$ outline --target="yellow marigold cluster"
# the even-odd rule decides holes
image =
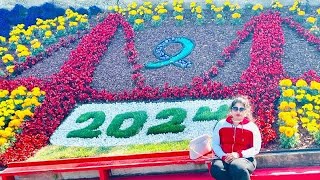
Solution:
[[[0,146],[1,146],[9,142],[14,137],[16,132],[21,126],[25,119],[32,117],[33,115],[34,108],[40,106],[42,101],[45,94],[39,87],[35,87],[29,92],[25,86],[20,86],[11,91],[0,89]]]

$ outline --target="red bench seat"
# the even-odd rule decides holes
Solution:
[[[209,162],[206,157],[195,160],[189,159],[189,151],[176,151],[174,152],[167,152],[148,154],[125,155],[119,156],[99,157],[55,160],[31,162],[19,162],[9,163],[7,169],[0,173],[3,180],[13,180],[15,176],[32,174],[46,172],[51,172],[55,173],[66,172],[84,171],[95,170],[99,171],[99,175],[101,180],[111,179],[109,176],[110,170],[115,169],[145,167],[170,165],[181,164],[204,164]],[[307,178],[309,180],[320,180],[320,166],[311,166],[309,167],[277,168],[271,168],[257,169],[252,176],[252,180],[287,180]],[[192,179],[192,174],[197,175],[199,180],[212,179],[209,173],[205,172],[206,173],[190,173],[186,175],[180,174],[185,180]],[[166,174],[168,175],[156,175],[151,179],[157,179],[157,177],[164,179],[168,179],[172,175]],[[146,176],[134,177],[132,176],[126,178],[134,180],[139,178],[142,180],[150,175],[144,175]],[[179,174],[176,174],[175,178],[171,178],[178,180]],[[124,180],[126,177],[123,177]],[[118,178],[111,178],[116,179]]]
[[[160,166],[178,164],[186,164],[190,163],[197,164],[203,164],[207,162],[207,158],[201,158],[194,160],[189,159],[189,151],[176,151],[174,152],[167,152],[148,154],[139,154],[133,155],[113,156],[106,157],[86,158],[69,159],[55,160],[44,161],[30,162],[17,162],[9,163],[7,169],[0,173],[3,180],[13,180],[14,176],[45,172],[55,172],[53,173],[65,172],[82,171],[95,170],[99,171],[99,175],[101,180],[109,179],[109,171],[113,169],[129,168],[138,167],[143,167]]]

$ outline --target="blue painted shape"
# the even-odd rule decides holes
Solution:
[[[192,62],[185,59],[182,59],[178,61],[173,63],[173,65],[174,65],[181,68],[190,68],[191,67],[193,63]]]
[[[182,61],[179,60],[182,60],[189,55],[192,51],[195,45],[194,44],[190,39],[183,37],[174,37],[166,39],[165,40],[158,44],[156,48],[154,50],[154,54],[156,58],[161,61],[155,62],[150,62],[145,64],[145,68],[149,69],[153,69],[162,67],[171,64],[177,65],[176,66],[184,68],[189,67],[193,64],[192,63],[186,60]],[[172,43],[179,43],[182,45],[182,49],[178,52],[175,54],[171,56],[167,55],[164,51],[164,48],[170,44]]]

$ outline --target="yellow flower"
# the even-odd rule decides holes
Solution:
[[[196,13],[200,14],[201,12],[202,14],[202,10],[201,6],[197,6],[196,9]]]
[[[45,34],[46,37],[49,38],[52,36],[52,32],[50,31],[46,31]]]
[[[166,9],[162,9],[162,8],[158,10],[158,14],[164,14],[168,12]]]
[[[312,95],[308,94],[305,95],[305,96],[308,101],[312,101],[314,99]]]
[[[7,66],[6,69],[9,73],[13,73],[14,71],[14,67],[16,66],[12,65],[11,66]]]
[[[309,123],[307,125],[307,130],[312,133],[313,132],[317,132],[318,131],[318,127],[317,129],[316,125],[317,124]]]
[[[313,24],[318,20],[314,17],[311,16],[307,18],[306,21],[312,24]]]
[[[8,51],[8,48],[4,47],[1,47],[0,45],[0,56],[3,56],[5,53],[6,52]]]
[[[232,3],[228,0],[226,0],[223,5],[226,6],[230,6],[231,4]]]
[[[313,105],[310,103],[306,104],[302,107],[310,111],[314,110],[313,109]]]
[[[304,111],[302,109],[298,109],[298,111],[296,111],[300,114],[303,114]]]
[[[292,81],[289,79],[284,79],[280,81],[279,84],[281,86],[287,87],[292,86]]]
[[[42,25],[40,26],[39,26],[41,30],[46,30],[50,29],[50,26],[46,25]]]
[[[1,93],[0,98],[5,97],[9,94],[9,91],[7,90],[1,90],[0,88],[0,95]]]
[[[295,96],[295,93],[293,89],[288,89],[282,92],[282,96],[286,97],[290,97]]]
[[[280,104],[279,109],[283,111],[285,111],[288,106],[289,106],[288,102],[284,101],[283,100]]]
[[[78,26],[78,22],[69,22],[69,26],[72,27]]]
[[[261,4],[257,4],[253,6],[252,9],[252,10],[256,11],[259,10],[263,10],[263,5]]]
[[[200,19],[204,18],[203,17],[201,14],[197,14],[197,18]]]
[[[160,20],[160,16],[158,15],[154,15],[153,17],[152,15],[152,20],[155,21],[159,21]]]
[[[6,54],[1,58],[4,63],[10,62],[14,60],[14,57],[10,54]]]
[[[19,127],[21,125],[22,121],[18,119],[13,119],[15,120],[11,120],[8,125],[10,127]]]
[[[153,13],[151,9],[146,9],[145,12],[145,14],[151,15]]]
[[[222,14],[217,14],[216,17],[217,19],[221,19],[222,18]]]
[[[308,123],[309,123],[309,118],[304,117],[300,119],[302,120],[301,121],[303,124]]]
[[[20,38],[21,37],[17,36],[14,35],[9,38],[9,43],[17,43]]]
[[[315,89],[319,91],[320,89],[320,83],[319,83],[315,81],[311,81],[310,83],[310,87],[311,89]]]
[[[185,8],[179,7],[174,7],[174,10],[177,12],[182,13],[184,9]]]
[[[39,42],[37,42],[32,45],[30,46],[34,49],[37,49],[41,47],[41,43]]]
[[[14,102],[14,104],[19,105],[23,103],[23,100],[19,99],[15,99]]]
[[[26,87],[21,85],[22,86],[20,86],[17,88],[15,89],[18,90],[24,93],[24,95],[26,90],[27,92],[27,88]]]
[[[205,3],[208,4],[212,4],[213,2],[213,0],[205,0]]]
[[[289,107],[293,109],[296,108],[296,103],[294,102],[289,102]]]
[[[1,130],[1,126],[2,128],[5,124],[3,120],[0,120],[0,128]],[[2,117],[4,118],[3,115]]]
[[[17,46],[16,52],[19,53],[19,52],[28,51],[28,48],[26,46],[19,44]]]
[[[135,22],[135,24],[140,25],[138,24],[143,24],[144,22],[144,20],[142,19],[136,19]]]
[[[298,11],[298,15],[300,16],[304,16],[305,15],[305,11]]]
[[[280,118],[284,121],[286,122],[287,121],[292,119],[290,112],[284,112],[280,114],[279,112],[279,114]]]
[[[320,15],[320,8],[317,9],[317,14]]]
[[[2,132],[2,137],[6,138],[11,136],[12,132],[12,128],[8,127]]]
[[[295,118],[296,116],[297,118],[297,112],[293,110],[291,111],[290,112],[291,116]]]
[[[151,3],[153,2],[147,1],[146,0],[143,4],[143,6],[147,6],[147,7],[153,4]]]
[[[131,4],[131,8],[135,9],[136,7],[137,9],[138,4],[136,2],[132,2]]]
[[[286,129],[286,127],[284,126],[280,126],[279,128],[279,132],[282,133],[284,133]]]
[[[293,127],[297,125],[297,120],[292,118],[288,118],[286,121],[286,123],[289,127]]]
[[[19,57],[26,57],[31,55],[30,51],[23,51],[18,54],[16,55]]]
[[[60,25],[58,26],[57,27],[58,32],[60,30],[65,30],[65,27],[63,25]]]
[[[0,137],[0,146],[5,144],[6,142],[7,144],[7,139],[5,138]]]
[[[241,17],[241,14],[237,13],[233,13],[232,16],[233,19],[237,19]]]
[[[308,86],[307,82],[305,80],[301,79],[300,79],[296,82],[296,86],[299,87],[304,87]]]
[[[285,135],[290,138],[291,137],[294,135],[294,132],[293,128],[289,128],[289,127],[285,129]]]
[[[196,8],[196,2],[191,2],[190,5],[190,9],[194,8],[195,6]]]
[[[215,7],[217,8],[214,8],[214,10],[217,14],[217,12],[221,12],[222,10],[221,6],[220,8]]]
[[[2,36],[0,36],[0,42],[6,42],[6,38]]]
[[[175,16],[175,19],[181,21],[183,20],[183,16],[181,15],[177,15],[179,16]]]
[[[131,10],[130,12],[129,10],[129,15],[133,16],[137,15],[137,11],[135,10]]]
[[[296,7],[293,6],[289,8],[289,12],[290,10],[291,12],[296,10]]]

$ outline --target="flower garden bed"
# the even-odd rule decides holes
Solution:
[[[206,0],[209,9],[203,9],[194,3],[190,3],[190,9],[182,9],[182,1],[175,1],[172,11],[167,10],[167,4],[154,5],[147,3],[140,7],[133,3],[128,6],[131,10],[127,12],[117,7],[109,8],[109,12],[95,16],[89,20],[84,16],[67,9],[64,20],[54,19],[45,23],[38,21],[39,26],[49,24],[68,22],[68,30],[63,36],[55,38],[63,28],[56,27],[54,31],[30,30],[32,35],[28,38],[21,25],[14,30],[15,38],[3,39],[2,46],[9,48],[1,52],[3,77],[0,83],[2,107],[2,118],[0,122],[1,164],[4,165],[11,161],[24,160],[49,143],[61,145],[84,145],[90,141],[87,145],[111,147],[117,145],[142,144],[150,131],[159,135],[157,142],[189,140],[203,132],[200,125],[193,127],[190,123],[176,125],[176,121],[186,118],[189,122],[197,110],[205,114],[207,119],[220,120],[213,118],[215,103],[221,105],[220,100],[228,100],[237,95],[248,95],[252,101],[254,115],[263,135],[263,145],[267,151],[282,148],[302,148],[304,138],[311,138],[313,146],[318,147],[320,125],[318,100],[320,77],[318,67],[311,64],[319,57],[320,41],[316,30],[307,28],[317,27],[320,10],[315,7],[308,7],[296,3],[289,7],[281,7],[277,2],[268,10],[264,10],[261,4],[251,5],[241,8],[227,1],[223,6],[217,7]],[[172,115],[175,123],[170,129],[166,126],[146,129],[143,125],[157,119],[169,119]],[[84,118],[71,116],[82,106],[93,113]],[[307,61],[311,71],[294,74],[294,69],[305,66]],[[76,135],[65,128],[70,126],[85,129]],[[118,107],[130,109],[114,110],[112,115],[107,111],[118,103],[123,103]],[[204,107],[195,109],[197,102],[211,102]],[[61,136],[68,139],[74,144],[60,144]],[[297,46],[293,50],[291,45],[296,43],[300,45],[303,40],[308,49]],[[32,110],[32,114],[28,113],[21,115],[23,107]],[[207,127],[209,134],[212,122],[208,121],[203,127]],[[169,111],[158,107],[170,106],[176,104]],[[123,139],[137,134],[136,140]],[[77,125],[87,122],[90,118],[94,119],[91,124]],[[295,49],[299,52],[298,56],[304,59],[296,59]],[[309,134],[305,134],[303,127],[307,127]],[[114,136],[111,142],[105,136]],[[31,97],[33,91],[39,99]],[[71,138],[82,138],[79,142]],[[59,130],[69,131],[62,134]],[[193,131],[184,131],[184,127]],[[151,138],[147,143],[154,142]],[[125,18],[119,13],[125,13]],[[318,21],[308,17],[318,18]],[[16,92],[19,86],[21,91]]]

